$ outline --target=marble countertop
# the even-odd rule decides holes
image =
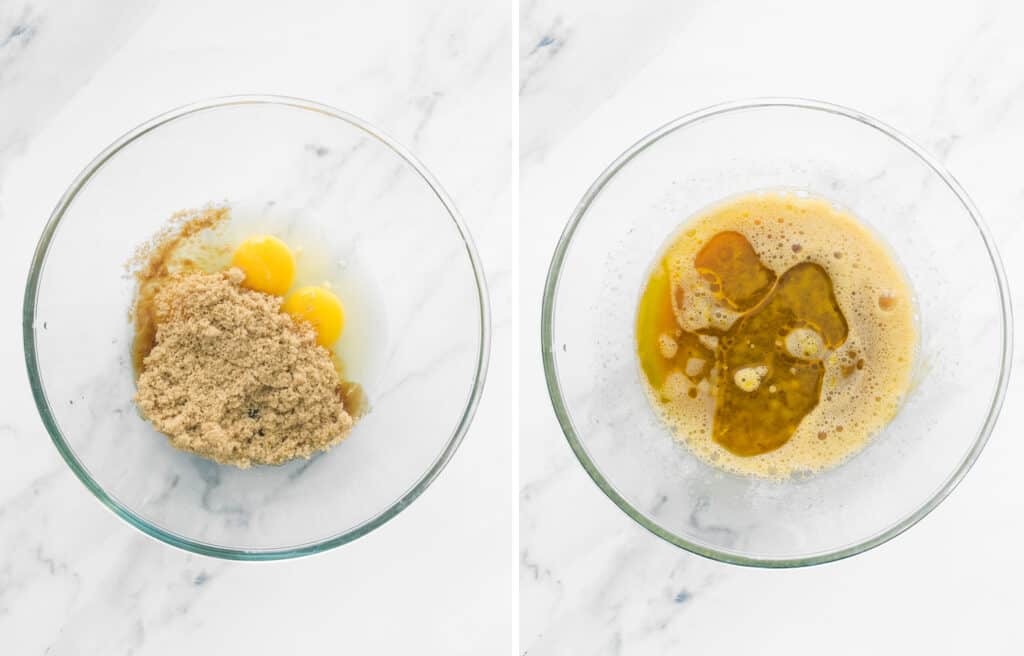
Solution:
[[[724,566],[683,552],[636,526],[596,488],[573,457],[550,410],[539,359],[539,298],[551,253],[572,207],[605,165],[647,131],[685,112],[724,100],[761,95],[814,97],[856,107],[897,127],[938,156],[971,194],[1001,248],[1015,301],[1024,295],[1024,263],[1014,253],[1024,246],[1024,184],[1018,154],[1024,151],[1024,8],[1009,0],[986,0],[938,10],[927,1],[826,3],[796,0],[781,7],[740,0],[622,3],[575,0],[525,0],[520,8],[518,143],[515,92],[515,7],[505,2],[367,3],[354,0],[279,3],[119,0],[89,6],[67,0],[13,0],[0,6],[0,281],[0,462],[0,643],[15,654],[324,653],[506,654],[531,654],[788,653],[1018,653],[1024,649],[1023,602],[1017,590],[1024,568],[1014,548],[1024,535],[1020,518],[1021,384],[1014,376],[1000,422],[979,462],[952,496],[906,535],[854,559],[804,570],[766,571]],[[98,504],[64,465],[37,416],[25,376],[20,317],[24,279],[40,230],[67,184],[96,153],[131,126],[187,101],[236,93],[274,93],[311,98],[347,110],[377,125],[415,152],[454,198],[476,240],[489,282],[494,332],[488,385],[467,439],[439,479],[400,516],[363,539],[316,557],[277,563],[235,563],[188,554],[144,537]]]
[[[1008,0],[971,3],[886,2],[826,3],[803,0],[788,3],[706,2],[591,3],[584,0],[524,0],[520,30],[521,145],[521,353],[520,646],[530,656],[565,654],[707,654],[1022,653],[1024,638],[1018,619],[1024,608],[1018,588],[1024,569],[1015,547],[1022,540],[1020,465],[1024,458],[1021,376],[1013,376],[1001,419],[979,461],[951,497],[909,532],[870,552],[845,561],[803,570],[773,571],[736,568],[693,556],[659,540],[627,517],[589,480],[566,444],[547,399],[539,355],[540,298],[549,259],[567,219],[584,191],[611,160],[648,131],[686,112],[723,101],[752,96],[802,96],[853,106],[897,127],[938,156],[973,196],[1001,249],[1016,304],[1024,297],[1024,263],[1016,254],[1024,245],[1024,178],[1018,161],[1024,145],[1024,45],[1019,36],[1024,7]]]
[[[515,569],[516,444],[514,439],[516,346],[514,257],[515,197],[514,11],[497,2],[375,3],[318,0],[272,3],[144,0],[80,3],[63,0],[16,0],[0,3],[0,264],[0,458],[0,652],[13,654],[328,653],[512,653],[516,640]],[[485,264],[492,302],[493,352],[488,383],[474,423],[461,448],[436,482],[400,516],[363,539],[318,556],[278,563],[233,563],[185,553],[143,536],[102,507],[65,466],[40,422],[29,391],[21,344],[21,303],[30,257],[45,221],[64,189],[97,152],[131,127],[163,111],[202,98],[241,93],[273,93],[309,98],[342,108],[378,126],[412,150],[440,180],[463,214]]]

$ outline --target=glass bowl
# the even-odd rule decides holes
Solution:
[[[38,410],[61,455],[84,484],[110,509],[143,532],[173,545],[212,556],[248,560],[288,558],[319,552],[358,538],[392,518],[422,493],[449,461],[468,428],[481,393],[489,352],[489,311],[482,269],[468,232],[449,198],[425,168],[405,149],[362,120],[321,104],[285,97],[249,96],[214,99],[176,109],[133,129],[97,156],[68,188],[45,227],[34,256],[25,294],[23,322],[27,369]],[[132,400],[136,388],[130,354],[133,332],[127,318],[136,286],[124,267],[136,248],[153,237],[176,211],[220,202],[259,215],[274,233],[299,226],[329,253],[338,268],[359,268],[360,292],[376,317],[371,329],[363,331],[367,350],[380,356],[350,376],[363,386],[372,408],[341,444],[311,459],[241,470],[176,450],[139,415]]]
[[[977,211],[955,180],[931,157],[893,129],[858,112],[830,104],[796,99],[761,99],[719,105],[681,117],[647,135],[613,162],[588,190],[569,221],[554,254],[545,288],[542,312],[542,352],[548,389],[560,424],[576,456],[593,480],[626,514],[663,539],[695,553],[734,564],[776,567],[812,565],[851,556],[889,540],[921,519],[950,493],[979,455],[995,423],[1005,393],[1011,358],[1011,315],[1006,280],[994,245]],[[901,411],[859,454],[825,473],[781,482],[737,476],[705,464],[674,438],[649,405],[636,356],[634,320],[640,293],[656,254],[687,217],[715,202],[743,192],[779,188],[798,189],[834,201],[867,223],[896,252],[917,295],[920,337],[914,380]]]

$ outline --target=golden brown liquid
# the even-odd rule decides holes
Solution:
[[[694,266],[710,284],[710,289],[718,298],[737,310],[744,311],[753,307],[770,291],[776,280],[776,275],[771,269],[765,266],[745,237],[734,231],[726,231],[717,234],[700,250],[694,260]]]
[[[655,266],[642,293],[637,316],[637,346],[641,367],[658,411],[699,454],[718,465],[742,473],[773,477],[831,466],[862,447],[869,436],[892,417],[907,387],[916,339],[910,291],[903,276],[882,244],[847,215],[821,200],[784,193],[764,193],[741,197],[712,209],[692,220],[693,228],[677,236]]]
[[[672,288],[667,269],[662,265],[650,278],[645,296],[660,299],[664,302],[641,302],[637,324],[645,326],[645,334],[648,338],[639,341],[639,355],[642,367],[653,388],[662,390],[667,376],[671,371],[679,371],[695,384],[706,377],[715,360],[714,352],[701,343],[698,335],[681,329],[676,320],[671,300]],[[671,336],[675,346],[674,353],[664,352],[665,335]],[[688,368],[691,359],[695,359],[696,363]]]

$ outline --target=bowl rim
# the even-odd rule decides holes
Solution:
[[[34,401],[43,423],[59,453],[78,478],[104,506],[145,534],[162,542],[191,552],[230,560],[257,561],[288,559],[319,553],[342,545],[365,535],[389,521],[421,495],[446,466],[463,440],[475,413],[484,387],[489,360],[491,331],[489,299],[483,268],[470,233],[451,199],[428,169],[405,147],[365,120],[328,105],[296,97],[265,94],[247,94],[216,97],[197,101],[172,109],[142,123],[119,137],[92,160],[73,181],[59,200],[47,221],[33,255],[24,294],[22,323],[25,360]],[[209,110],[253,105],[271,105],[319,113],[345,122],[380,142],[415,170],[446,209],[461,238],[473,272],[479,306],[480,332],[473,384],[460,418],[444,447],[425,472],[404,492],[384,510],[345,531],[320,540],[286,547],[248,549],[225,547],[190,538],[152,524],[110,495],[95,481],[67,443],[51,411],[38,367],[35,321],[39,279],[45,265],[49,246],[60,222],[82,188],[102,166],[128,145],[159,127],[190,115]]]
[[[586,192],[573,211],[554,251],[545,282],[541,312],[541,351],[547,390],[559,424],[575,456],[596,485],[628,516],[655,535],[676,546],[698,555],[729,564],[767,568],[790,568],[810,566],[839,560],[865,552],[886,542],[907,530],[938,506],[960,482],[980,455],[994,427],[1006,394],[1012,359],[1012,310],[1005,272],[994,241],[978,210],[960,184],[938,161],[905,135],[879,120],[856,110],[829,102],[797,97],[759,97],[719,103],[685,114],[655,129],[629,147],[604,170]],[[999,375],[989,410],[972,446],[941,486],[922,506],[891,526],[856,543],[830,551],[799,557],[772,558],[754,557],[728,550],[712,548],[692,540],[685,539],[663,528],[629,503],[604,476],[587,452],[573,424],[566,400],[562,393],[555,354],[553,327],[556,301],[562,266],[576,230],[592,204],[609,181],[635,157],[667,135],[709,118],[729,113],[765,108],[783,108],[823,112],[856,121],[890,138],[905,148],[938,176],[955,195],[973,222],[989,255],[998,287],[1002,317],[1002,355]]]

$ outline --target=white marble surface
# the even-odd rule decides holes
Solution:
[[[82,3],[65,0],[12,0],[0,4],[0,279],[0,527],[0,652],[7,654],[335,653],[512,654],[516,640],[515,567],[515,364],[517,360],[514,259],[516,190],[515,185],[514,8],[500,2],[427,2],[375,3],[317,0],[283,3],[165,1]],[[328,553],[296,561],[257,564],[231,563],[184,553],[145,537],[102,507],[63,464],[40,422],[29,392],[21,345],[21,302],[30,256],[45,220],[68,183],[98,151],[129,128],[165,110],[197,99],[236,93],[274,93],[306,97],[340,107],[379,126],[416,153],[452,195],[475,238],[488,276],[493,308],[493,352],[488,386],[468,437],[440,478],[407,510],[371,535]]]
[[[1022,653],[1024,636],[1019,620],[1024,604],[1017,588],[1024,572],[1016,547],[1024,536],[1020,466],[1024,458],[1021,376],[1013,378],[1000,422],[979,462],[950,498],[908,533],[881,547],[848,561],[797,571],[764,571],[725,566],[688,554],[652,536],[617,509],[586,476],[566,444],[547,400],[539,356],[539,312],[543,280],[553,248],[575,203],[608,162],[649,130],[693,109],[738,97],[791,95],[818,98],[856,107],[895,125],[941,158],[974,198],[1002,250],[1015,301],[1024,299],[1024,264],[1016,254],[1024,245],[1024,183],[1018,158],[1024,147],[1024,44],[1019,37],[1024,8],[1009,0],[972,3],[886,2],[690,2],[594,3],[583,0],[524,0],[520,31],[521,145],[521,347],[520,648],[531,656],[562,654],[705,654]]]

